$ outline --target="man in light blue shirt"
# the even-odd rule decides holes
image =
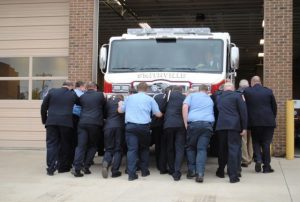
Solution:
[[[148,167],[149,167],[149,147],[151,138],[150,133],[150,129],[151,115],[153,114],[158,117],[161,117],[162,115],[157,104],[154,99],[146,94],[148,87],[145,82],[141,82],[138,86],[138,93],[131,95],[126,99],[124,103],[120,102],[118,110],[119,113],[125,113],[125,121],[126,125],[125,132],[126,141],[128,149],[127,156],[127,167],[129,178],[129,182],[138,178],[136,172],[137,164],[136,166],[138,156],[143,178],[150,174]]]
[[[201,85],[199,88],[199,92],[192,93],[188,95],[184,101],[182,110],[185,127],[187,128],[187,151],[188,169],[187,178],[191,179],[196,176],[196,182],[203,182],[203,179],[205,170],[205,166],[207,155],[207,147],[209,143],[212,133],[213,129],[214,117],[214,113],[213,109],[214,105],[212,100],[208,94],[208,87],[205,85]]]

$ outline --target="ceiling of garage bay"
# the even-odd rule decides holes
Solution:
[[[261,68],[262,58],[258,58],[258,52],[263,52],[263,47],[259,44],[259,40],[263,38],[263,30],[262,26],[263,16],[263,0],[174,0],[132,0],[120,1],[126,9],[125,15],[120,14],[121,8],[116,1],[112,0],[100,1],[99,22],[99,44],[107,43],[111,36],[118,36],[127,31],[127,28],[138,28],[138,22],[147,22],[152,28],[175,27],[207,27],[211,28],[212,32],[230,32],[232,42],[236,43],[240,50],[241,60],[240,58],[241,73],[246,75],[255,74],[257,68]]]

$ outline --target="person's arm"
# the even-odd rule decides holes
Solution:
[[[182,114],[185,127],[187,130],[187,125],[188,115],[189,105],[185,103],[184,102],[182,109]]]
[[[160,112],[159,107],[156,101],[152,98],[151,105],[151,110],[155,116],[159,118],[163,116],[164,115]]]
[[[243,95],[239,95],[237,99],[238,109],[241,121],[242,132],[239,134],[244,135],[248,134],[247,133],[247,131],[248,119],[247,108],[244,96]]]
[[[271,98],[271,106],[273,113],[276,118],[277,115],[277,105],[275,97],[272,91]]]
[[[42,124],[45,124],[47,120],[47,116],[48,112],[47,114],[48,111],[50,98],[50,92],[48,92],[48,93],[43,100],[41,107],[41,111],[40,112],[41,114]]]

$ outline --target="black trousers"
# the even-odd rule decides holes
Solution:
[[[156,165],[157,169],[161,169],[160,161],[161,147],[161,138],[163,134],[163,126],[155,126],[157,127],[152,127],[152,128],[151,132],[152,130],[151,136],[152,140],[151,142],[155,144],[155,153]]]
[[[89,168],[91,165],[94,157],[97,151],[97,142],[99,135],[99,131],[101,127],[96,125],[83,125],[79,124],[78,127],[78,144],[75,151],[74,166],[75,170],[81,170],[83,165],[85,168]]]
[[[184,157],[184,150],[185,146],[186,132],[185,128],[181,127],[176,127],[172,128],[168,128],[164,129],[164,133],[166,137],[167,141],[167,145],[163,145],[167,147],[167,159],[169,170],[169,172],[175,175],[181,175],[181,167]]]
[[[72,151],[71,162],[75,161],[74,160],[75,155],[75,151],[77,144],[78,134],[77,127],[78,129],[79,116],[73,114],[73,129],[72,144]]]
[[[109,128],[104,130],[104,137],[105,153],[103,159],[103,161],[106,161],[110,166],[112,163],[112,173],[116,173],[119,169],[121,163],[122,157],[122,150],[124,135],[124,128],[120,127],[115,127],[117,128]]]
[[[220,130],[222,131],[217,131],[218,139],[219,140],[218,157],[219,170],[223,172],[225,167],[227,163],[227,167],[228,173],[230,179],[237,178],[240,170],[241,162],[240,154],[241,156],[241,136],[239,131],[229,130]]]
[[[270,152],[270,145],[272,141],[274,132],[274,127],[252,127],[251,130],[252,139],[253,145],[253,149],[255,156],[255,161],[258,163],[262,163],[264,164],[264,168],[270,168],[271,157]]]
[[[46,134],[47,160],[46,159],[48,168],[50,171],[54,171],[57,169],[62,170],[71,168],[72,163],[71,158],[72,160],[72,141],[73,131],[71,127],[59,126],[55,125],[51,125],[46,127]]]

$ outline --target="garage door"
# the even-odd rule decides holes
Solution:
[[[14,148],[40,149],[45,148],[45,129],[41,123],[40,112],[41,99],[46,92],[51,88],[60,86],[67,77],[69,35],[69,1],[63,0],[0,0],[0,105],[0,148]]]

